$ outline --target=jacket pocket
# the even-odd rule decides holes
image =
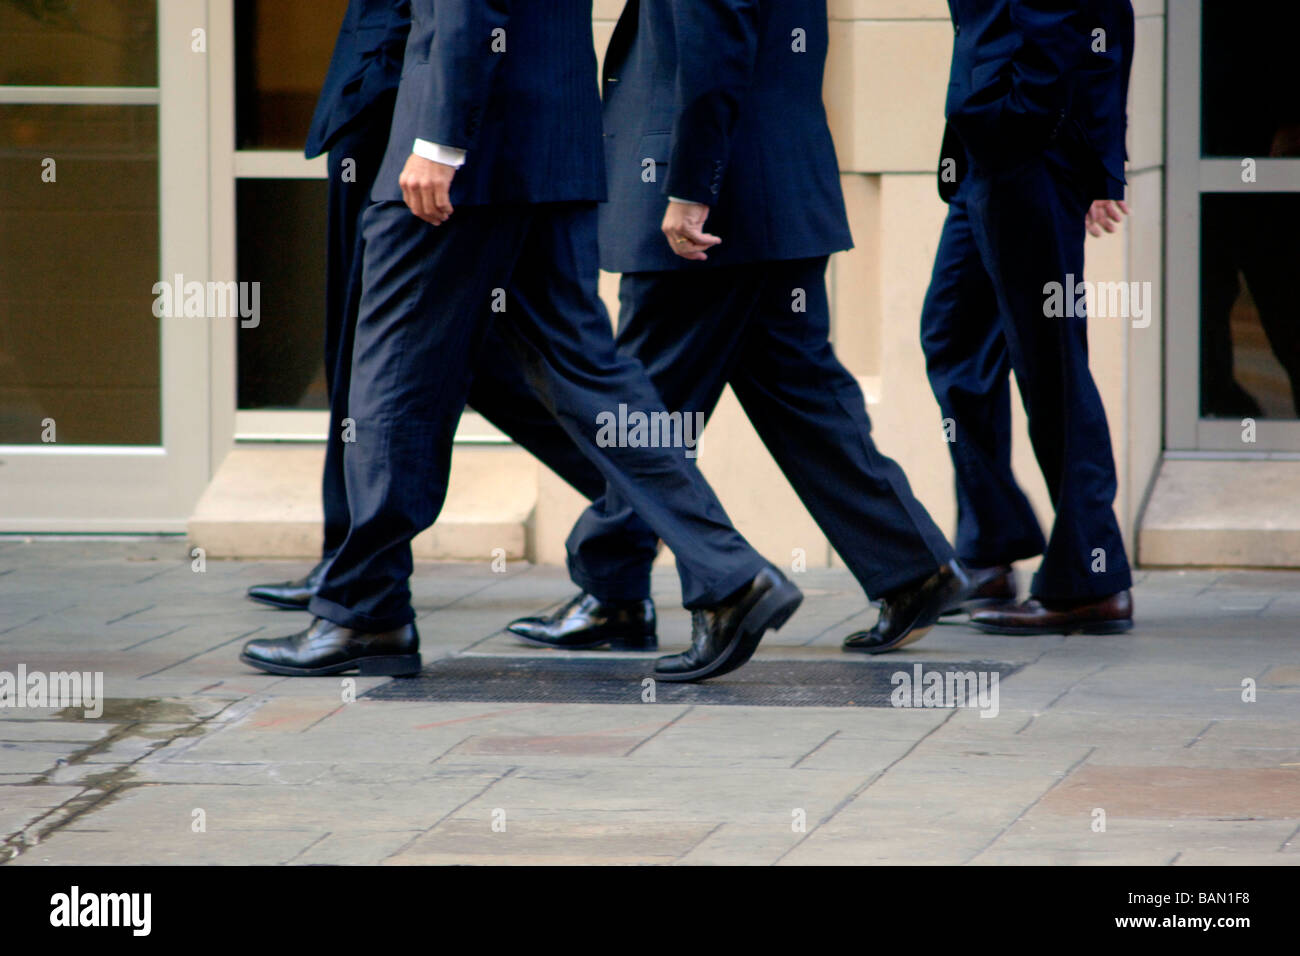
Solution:
[[[656,132],[642,135],[638,142],[635,158],[638,167],[637,174],[646,188],[660,189],[666,181],[672,142],[672,132]]]

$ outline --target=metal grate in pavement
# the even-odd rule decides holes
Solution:
[[[730,675],[700,684],[653,683],[654,702],[712,705],[791,707],[889,707],[896,690],[907,699],[907,706],[955,706],[954,701],[968,700],[967,707],[981,705],[975,695],[981,687],[988,693],[1021,668],[1020,664],[985,661],[951,662],[855,659],[839,661],[755,660]],[[373,700],[472,702],[526,702],[628,704],[645,702],[646,678],[652,676],[653,659],[467,656],[442,659],[427,665],[418,677],[392,680],[362,695]]]

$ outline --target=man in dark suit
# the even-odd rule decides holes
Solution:
[[[344,421],[347,417],[353,338],[360,298],[361,265],[360,224],[387,144],[410,23],[410,0],[352,0],[347,10],[313,119],[305,149],[308,159],[328,151],[329,197],[325,356],[331,411],[322,486],[324,530],[321,560],[305,578],[283,583],[258,585],[249,589],[249,598],[279,608],[305,611],[331,559],[345,539],[350,525],[344,476]],[[589,499],[604,493],[605,481],[532,392],[520,367],[501,346],[494,332],[489,332],[485,360],[476,368],[469,394],[469,404],[523,447],[532,452]]]
[[[1131,573],[1113,506],[1116,476],[1105,412],[1089,369],[1086,318],[1079,307],[1057,316],[1048,292],[1083,282],[1085,220],[1108,228],[1117,215],[1110,201],[1123,199],[1127,89],[1133,49],[1133,13],[1129,0],[950,0],[955,36],[938,186],[950,204],[920,325],[929,376],[944,417],[956,426],[950,447],[955,469],[959,516],[957,550],[979,587],[975,597],[990,605],[972,612],[972,624],[990,633],[1115,633],[1132,627]],[[1030,438],[1057,513],[1047,541],[1011,472],[1009,370],[1013,370],[1028,414]],[[1011,562],[1043,554],[1027,601],[1017,605]]]
[[[601,266],[621,273],[619,349],[643,362],[667,406],[709,416],[727,383],[798,494],[870,597],[883,600],[878,624],[846,639],[844,648],[880,654],[922,636],[944,605],[960,594],[966,581],[949,544],[914,495],[900,467],[875,448],[862,390],[832,352],[825,276],[829,254],[852,246],[822,91],[828,36],[826,0],[630,0],[620,18],[605,61],[605,134],[611,196],[601,212]],[[520,619],[510,629],[529,641],[555,647],[634,646],[655,633],[649,581],[656,540],[615,486],[579,519],[569,540],[569,573],[583,592],[550,617]]]
[[[596,203],[605,197],[599,94],[591,32],[591,0],[412,0],[412,25],[387,149],[363,223],[363,290],[354,346],[349,409],[358,433],[344,455],[351,526],[309,606],[318,617],[305,632],[246,644],[242,660],[273,673],[308,676],[359,668],[362,673],[407,674],[420,668],[409,588],[411,538],[435,520],[445,496],[455,424],[465,405],[472,370],[493,317],[503,342],[527,371],[528,380],[579,448],[674,551],[683,570],[683,596],[696,625],[690,650],[658,661],[654,673],[663,680],[696,680],[729,672],[749,659],[766,630],[782,626],[800,603],[802,594],[738,535],[698,470],[687,466],[684,449],[609,434],[601,420],[629,409],[665,419],[668,414],[640,364],[617,353],[597,290]]]

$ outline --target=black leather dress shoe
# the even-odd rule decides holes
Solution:
[[[970,592],[971,582],[963,568],[955,562],[944,566],[923,581],[894,592],[882,600],[877,623],[869,630],[854,633],[845,638],[842,645],[844,650],[877,654],[895,650],[920,639],[935,622],[945,607],[965,599]]]
[[[973,612],[971,625],[986,633],[1016,636],[1081,633],[1094,635],[1115,634],[1130,631],[1133,626],[1133,603],[1130,591],[1126,590],[1105,597],[1066,602],[1047,601],[1032,598],[1018,605]]]
[[[281,609],[294,610],[306,610],[324,576],[327,563],[322,561],[305,577],[297,580],[278,584],[257,585],[249,588],[247,594],[249,599]]]
[[[1008,564],[981,568],[966,567],[971,585],[970,595],[963,600],[954,601],[942,611],[941,618],[953,618],[982,609],[1014,605],[1017,595],[1017,583],[1014,569]],[[945,623],[961,623],[951,621]]]
[[[686,653],[659,658],[653,673],[657,679],[673,682],[689,682],[722,675],[738,668],[750,659],[767,630],[781,628],[803,601],[802,592],[775,568],[765,568],[747,585],[722,604],[715,607],[692,612],[692,646]]]
[[[655,608],[652,600],[614,603],[604,603],[586,592],[581,592],[553,614],[545,617],[527,617],[515,620],[506,629],[530,643],[562,649],[575,650],[595,648],[607,644],[615,650],[650,651],[658,649]]]
[[[241,661],[272,674],[288,676],[325,676],[357,669],[362,676],[410,676],[419,673],[422,665],[417,631],[413,623],[386,632],[368,633],[346,628],[318,617],[306,630],[284,638],[250,640],[246,643],[240,657]]]

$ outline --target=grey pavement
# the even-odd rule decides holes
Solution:
[[[996,717],[969,707],[773,707],[643,702],[639,684],[626,704],[392,701],[361,697],[384,678],[285,679],[257,673],[237,661],[239,646],[251,636],[288,634],[307,617],[253,606],[242,597],[247,585],[303,574],[301,562],[210,562],[196,571],[182,538],[37,541],[0,537],[0,673],[103,672],[106,704],[97,719],[76,708],[0,707],[0,856],[8,865],[157,863],[1096,864],[1300,864],[1300,573],[1235,571],[1143,572],[1135,590],[1139,626],[1131,636],[1010,639],[945,625],[886,660],[902,671],[960,661],[997,661],[1023,665],[1001,684]],[[418,564],[413,586],[426,663],[455,655],[504,655],[554,661],[556,653],[522,647],[500,629],[513,617],[554,607],[573,592],[562,570],[518,564],[499,574],[481,564]],[[840,638],[875,618],[849,573],[817,569],[796,576],[808,599],[786,628],[765,641],[756,660],[867,662],[839,651]],[[689,624],[671,568],[655,571],[662,653],[686,646]]]

